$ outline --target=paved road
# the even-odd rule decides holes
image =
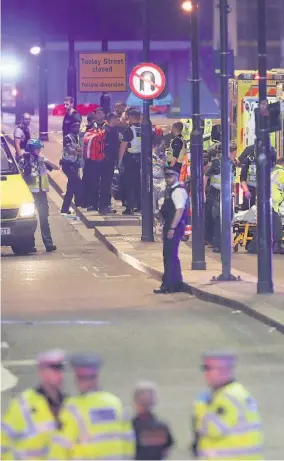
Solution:
[[[267,455],[269,459],[280,459],[283,455],[283,390],[284,370],[283,365],[284,337],[250,318],[215,305],[201,302],[185,294],[157,297],[151,294],[156,283],[123,263],[105,249],[80,223],[72,225],[59,215],[57,207],[51,204],[51,224],[55,241],[59,249],[57,253],[47,254],[38,240],[38,254],[30,257],[14,257],[8,249],[2,250],[2,339],[7,347],[3,349],[3,367],[19,379],[15,387],[2,393],[3,410],[10,395],[36,383],[34,359],[36,353],[50,347],[62,347],[69,351],[80,351],[89,350],[99,352],[106,359],[102,377],[103,386],[117,393],[130,407],[132,387],[138,379],[150,379],[157,382],[160,394],[159,411],[171,423],[178,443],[172,459],[188,459],[188,451],[191,404],[197,393],[204,385],[199,367],[202,351],[210,349],[233,348],[240,354],[239,377],[251,390],[259,402],[261,412],[265,420]],[[66,387],[70,392],[74,391],[73,378],[68,371],[66,377]]]

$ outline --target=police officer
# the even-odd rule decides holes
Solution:
[[[173,139],[171,140],[170,147],[168,150],[168,154],[167,161],[168,165],[174,168],[179,174],[181,169],[184,158],[186,154],[186,148],[185,141],[182,135],[183,127],[183,122],[175,122],[172,127],[172,131]]]
[[[75,206],[82,206],[82,198],[83,192],[82,187],[82,183],[79,172],[82,165],[82,147],[79,134],[80,132],[80,122],[73,122],[70,127],[70,133],[65,136],[63,142],[63,154],[60,162],[63,171],[68,178],[67,187],[62,206],[61,211],[62,214],[71,214],[69,209],[74,195],[75,197]]]
[[[38,212],[42,238],[44,244],[47,252],[52,252],[57,249],[53,242],[48,219],[49,213],[49,208],[47,194],[49,186],[47,171],[59,170],[58,166],[54,164],[44,157],[40,155],[41,148],[44,147],[40,140],[31,138],[27,144],[25,153],[20,160],[19,163],[20,170],[22,171],[23,177],[33,195],[36,207]],[[36,252],[35,247],[33,252]]]
[[[47,459],[47,452],[49,447],[52,434],[56,429],[58,425],[58,413],[65,397],[61,390],[63,382],[63,375],[65,359],[65,355],[64,351],[58,350],[50,350],[39,355],[37,359],[40,385],[36,388],[31,388],[26,390],[12,400],[6,412],[2,418],[1,441],[1,459],[5,460],[18,459]]]
[[[114,459],[134,459],[135,447],[134,433],[130,422],[125,415],[122,403],[119,398],[108,392],[101,390],[99,386],[99,376],[102,363],[100,358],[92,354],[75,354],[70,357],[70,363],[75,372],[77,384],[81,395],[67,399],[59,415],[61,427],[54,435],[49,454],[49,459],[91,459],[95,460]]]
[[[271,174],[272,209],[273,229],[273,252],[276,254],[284,254],[284,247],[282,244],[282,223],[281,218],[279,213],[281,204],[284,203],[284,157],[278,159],[275,167]]]
[[[123,212],[124,215],[133,215],[135,208],[138,212],[141,208],[141,112],[135,109],[131,109],[128,114],[130,126],[124,131],[119,153],[119,168],[124,168],[124,179],[126,191],[126,208]]]
[[[211,164],[207,170],[204,177],[204,192],[206,203],[206,225],[209,226],[213,225],[213,241],[207,242],[213,244],[213,252],[219,253],[221,245],[221,232],[220,209],[220,201],[221,179],[221,175],[220,154],[217,149],[211,151]],[[208,240],[212,238],[212,233],[206,228],[206,236]],[[212,221],[209,218],[211,213]],[[210,180],[210,184],[208,188],[209,179]]]
[[[64,98],[64,104],[66,111],[65,115],[63,119],[62,130],[63,134],[63,138],[71,132],[71,125],[76,122],[79,122],[81,125],[82,119],[82,118],[79,112],[77,112],[74,108],[74,101],[73,97],[69,96],[68,96]]]
[[[201,393],[195,403],[193,422],[194,441],[192,446],[194,455],[199,459],[231,460],[257,460],[264,459],[263,434],[262,424],[256,401],[242,384],[235,379],[234,372],[236,358],[235,354],[210,352],[204,356],[202,368],[205,374],[205,378],[210,389],[209,391]]]
[[[17,163],[20,159],[20,158],[24,152],[28,141],[31,137],[29,125],[30,127],[31,117],[29,113],[24,113],[21,118],[21,121],[19,125],[15,128],[14,133],[15,154],[16,159]]]
[[[153,292],[157,294],[164,294],[178,292],[182,289],[182,277],[180,261],[178,257],[179,244],[184,234],[189,205],[188,194],[183,185],[179,183],[179,172],[173,167],[165,167],[165,179],[167,186],[165,193],[165,199],[160,211],[160,213],[164,221],[163,230],[163,249],[164,271],[161,287]]]
[[[256,148],[252,151],[251,149],[245,159],[243,160],[240,178],[241,185],[244,193],[244,197],[242,207],[243,211],[250,209],[250,207],[255,205],[256,201],[256,160],[255,162],[256,156]]]
[[[136,437],[136,454],[135,459],[140,460],[158,460],[165,459],[169,453],[169,449],[173,446],[174,442],[171,432],[168,425],[158,419],[153,413],[154,408],[157,402],[157,394],[155,385],[153,383],[145,382],[137,383],[134,393],[134,403],[136,410],[136,415],[132,421]]]

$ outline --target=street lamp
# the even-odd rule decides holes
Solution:
[[[30,52],[32,55],[36,55],[35,56],[40,54],[41,52],[41,47],[39,46],[34,46],[30,48]]]
[[[18,63],[12,59],[8,59],[6,60],[1,59],[1,76],[4,78],[14,78],[18,77],[21,71],[20,67]]]
[[[182,4],[182,9],[187,13],[191,13],[193,8],[192,1],[190,0],[185,0]]]
[[[198,17],[198,5],[197,0],[185,0],[180,7],[189,15],[191,28],[191,40],[192,86],[192,122],[193,126],[190,138],[191,166],[191,189],[192,193],[191,197],[192,203],[192,270],[206,270],[205,254],[204,231],[204,216],[203,183],[203,138],[201,128],[200,101],[200,87],[199,50]]]

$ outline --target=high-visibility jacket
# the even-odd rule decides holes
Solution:
[[[183,160],[182,165],[180,172],[179,181],[182,182],[186,182],[190,177],[190,163],[189,156],[190,155],[186,154]]]
[[[256,188],[256,164],[253,160],[253,162],[251,162],[248,169],[247,180],[246,182],[248,186]]]
[[[256,402],[242,384],[235,381],[220,388],[210,395],[203,395],[196,403],[194,417],[194,429],[197,436],[197,454],[199,459],[234,460],[257,460],[264,459],[263,438],[262,424]]]
[[[129,143],[130,145],[131,146],[127,148],[127,152],[133,154],[141,153],[141,125],[137,126],[135,125],[131,125],[130,128],[131,129],[133,134],[133,138],[131,142]]]
[[[272,202],[272,206],[275,212],[278,213],[282,202],[284,202],[284,166],[282,165],[276,165],[274,169],[271,174],[271,182]]]
[[[134,459],[135,453],[135,438],[133,429],[131,423],[125,416],[122,404],[119,398],[110,393],[101,391],[94,391],[67,399],[64,406],[61,411],[59,417],[61,429],[57,431],[53,437],[48,457],[50,459],[64,460],[81,459],[90,459],[97,460],[112,459],[116,460],[125,459]]]
[[[29,188],[32,193],[37,193],[41,191],[48,192],[49,190],[49,182],[47,173],[46,160],[44,157],[30,154],[26,154],[19,160],[19,167],[22,173],[24,179]]]
[[[34,389],[28,389],[11,401],[8,409],[2,419],[1,430],[1,457],[3,460],[38,459],[46,459],[51,438],[57,427],[57,423],[54,416],[51,411],[47,400],[44,395],[38,392]]]

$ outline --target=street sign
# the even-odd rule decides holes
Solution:
[[[215,71],[215,74],[220,75],[221,71],[221,57],[220,50],[214,50],[213,53],[213,63]],[[234,76],[234,51],[230,49],[228,51],[228,73],[230,78],[233,78]]]
[[[112,92],[127,91],[127,80],[126,57],[126,53],[79,53],[79,92]]]
[[[132,71],[130,75],[129,82],[130,87],[133,93],[139,98],[147,100],[156,98],[161,95],[165,88],[166,82],[165,74],[160,67],[152,63],[141,63],[135,67]]]

